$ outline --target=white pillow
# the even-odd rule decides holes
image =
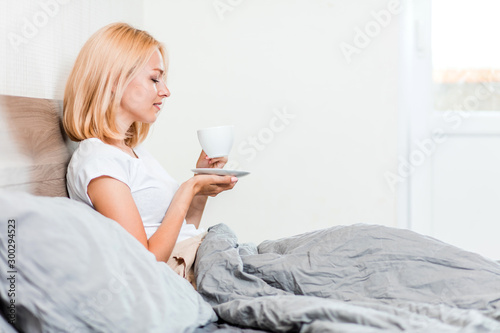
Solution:
[[[0,292],[4,314],[8,314],[7,305],[12,298],[7,293],[7,272],[13,270],[7,266],[7,239],[15,239],[15,308],[17,329],[27,332],[75,332],[92,331],[115,332],[184,332],[217,320],[215,313],[187,281],[175,274],[165,263],[157,262],[155,256],[117,223],[103,216],[86,205],[67,198],[36,197],[25,193],[0,190]],[[15,220],[15,237],[7,237],[8,219]]]

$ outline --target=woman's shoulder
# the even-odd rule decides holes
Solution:
[[[111,161],[121,164],[128,164],[128,160],[130,159],[127,154],[123,152],[118,148],[107,144],[96,138],[89,138],[81,141],[71,157],[70,166],[83,166],[96,163],[101,164],[105,161],[108,163]]]
[[[118,148],[107,144],[96,138],[92,138],[81,141],[72,156],[67,169],[67,178],[73,180],[80,179],[85,190],[90,180],[99,176],[106,175],[117,179],[127,184],[136,170],[138,166],[136,162],[124,152]]]

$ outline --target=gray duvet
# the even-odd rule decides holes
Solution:
[[[257,246],[250,244],[239,244],[236,236],[225,224],[211,227],[199,250],[195,267],[199,292],[213,307],[220,318],[231,325],[277,332],[401,332],[500,332],[500,264],[428,237],[406,230],[370,225],[340,226],[273,241],[266,241]]]

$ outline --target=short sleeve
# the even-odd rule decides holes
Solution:
[[[67,173],[67,185],[70,198],[84,202],[93,207],[92,203],[87,193],[88,184],[94,179],[103,176],[107,176],[118,180],[124,183],[131,188],[130,179],[131,181],[132,166],[129,159],[114,148],[106,146],[99,141],[99,143],[91,142],[92,143],[81,142],[79,147],[72,156]]]

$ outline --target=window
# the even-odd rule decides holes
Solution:
[[[500,11],[500,0],[432,0],[432,55],[434,99],[434,109],[438,111],[454,110],[459,111],[500,111],[500,21],[497,16]]]

